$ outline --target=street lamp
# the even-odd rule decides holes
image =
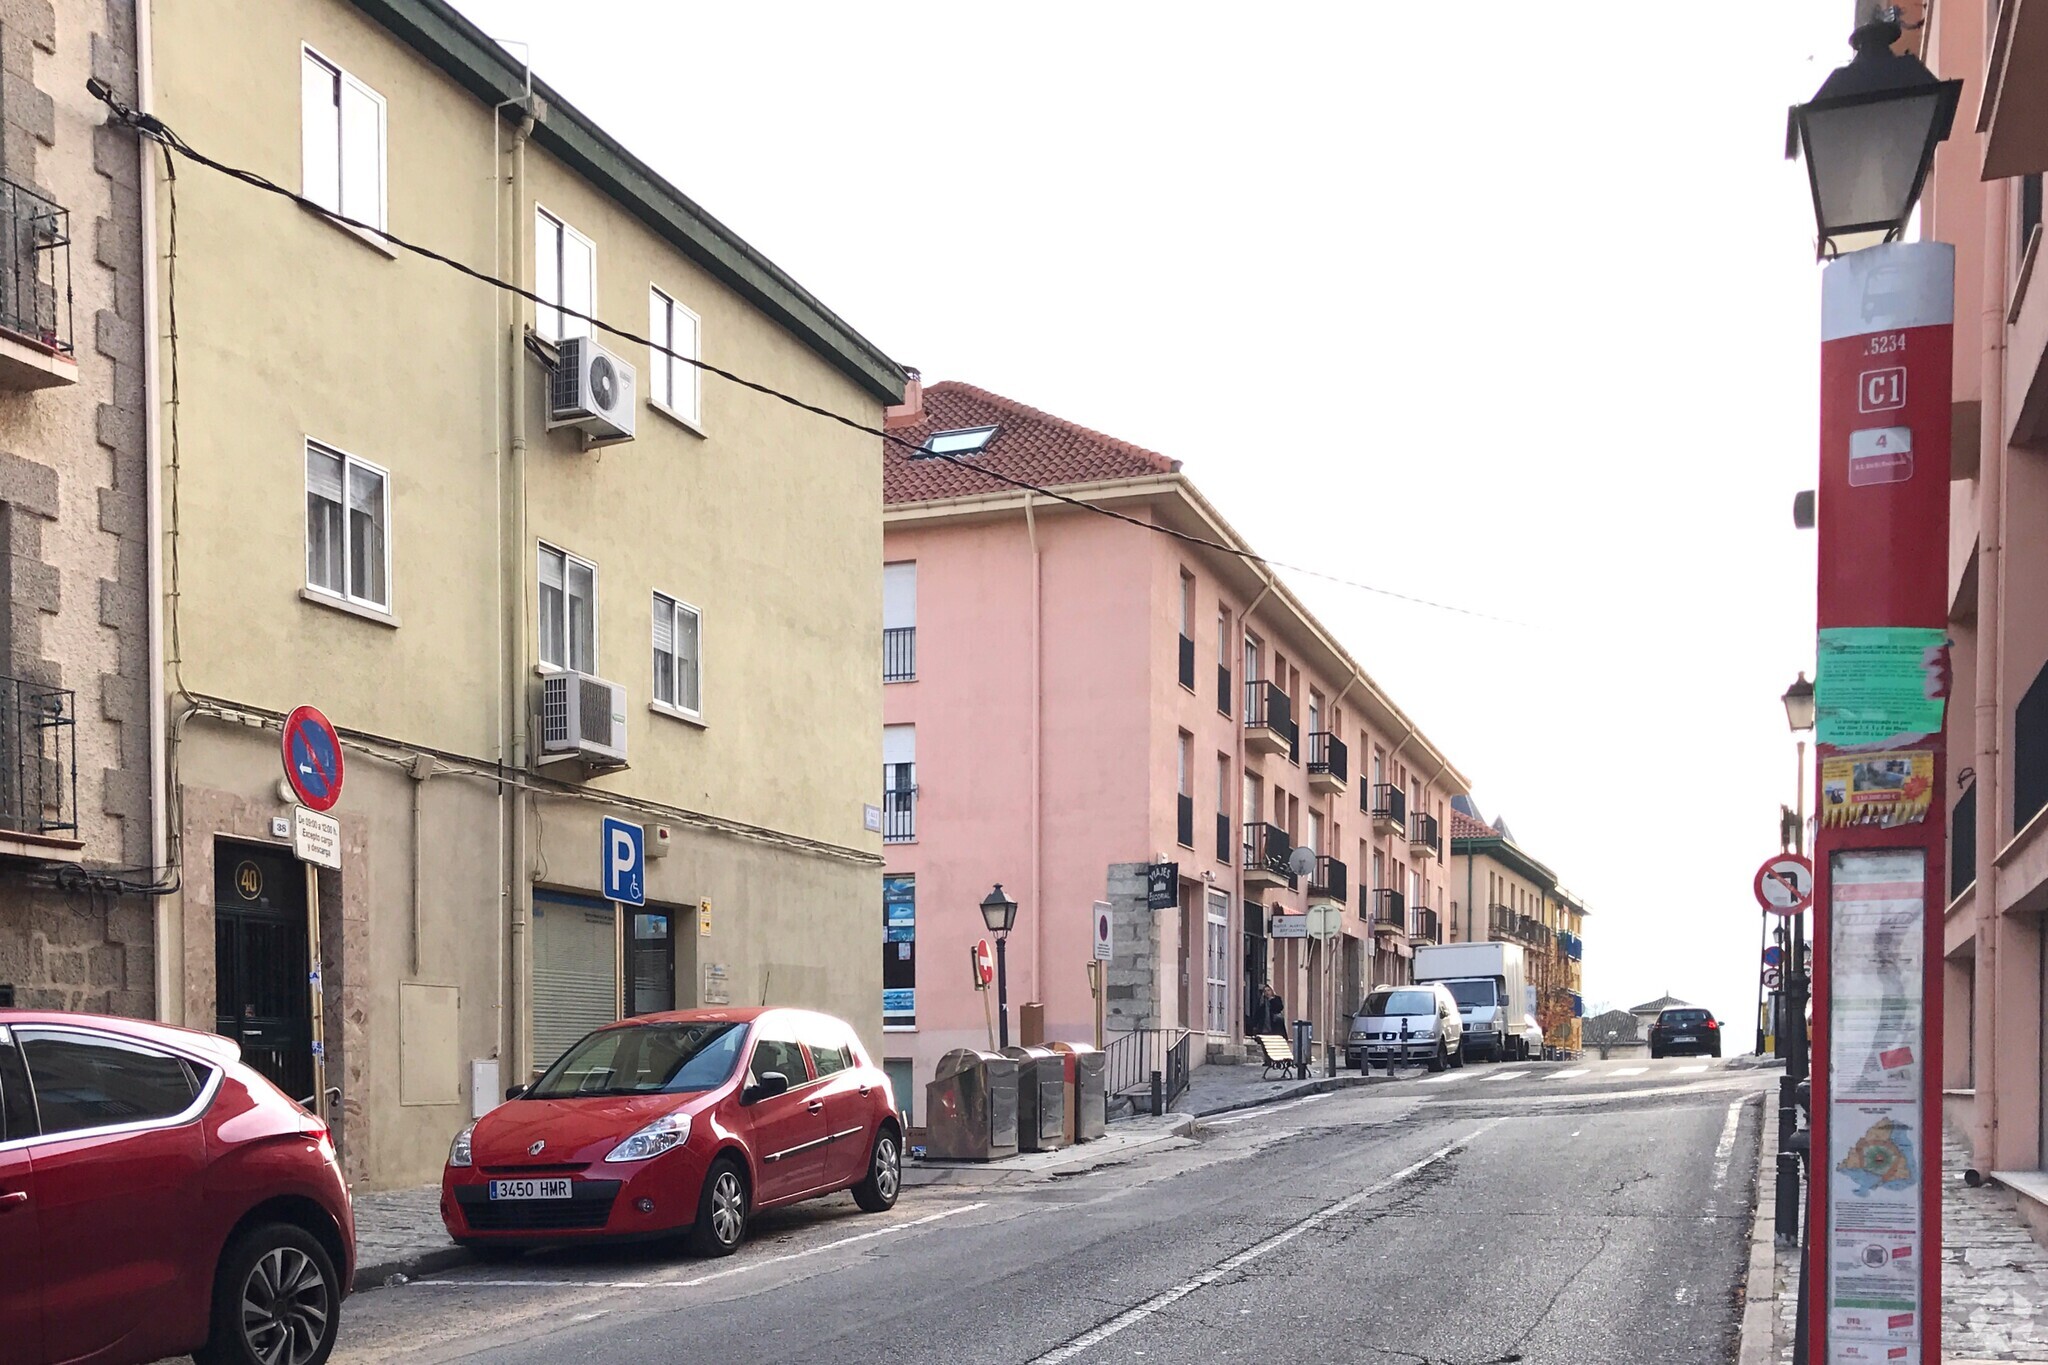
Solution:
[[[1815,698],[1814,687],[1802,671],[1782,696],[1789,727],[1795,733],[1811,731],[1815,725]]]
[[[1803,911],[1790,917],[1789,959],[1783,970],[1784,1025],[1779,1035],[1781,1052],[1786,1061],[1786,1073],[1780,1080],[1780,1169],[1778,1206],[1775,1212],[1775,1231],[1783,1240],[1796,1241],[1799,1234],[1799,1161],[1789,1142],[1797,1127],[1797,1088],[1809,1075],[1806,1008],[1809,986],[1807,977],[1805,920]],[[1815,688],[1802,671],[1782,695],[1788,727],[1797,738],[1796,806],[1792,849],[1797,854],[1805,853],[1806,799],[1805,740],[1816,724]]]
[[[1817,256],[1827,257],[1900,238],[1924,185],[1937,145],[1949,136],[1963,81],[1937,79],[1917,57],[1892,51],[1902,32],[1896,6],[1858,2],[1862,20],[1850,38],[1855,57],[1829,75],[1811,101],[1789,110],[1786,159],[1805,157],[1818,229]]]
[[[1016,901],[1006,896],[999,882],[980,905],[986,927],[995,937],[999,1024],[999,1047],[1006,1050],[1009,1045],[1007,1002],[1006,939],[1014,925],[1018,906]]]

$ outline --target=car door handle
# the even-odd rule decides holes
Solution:
[[[859,1095],[863,1097],[869,1095],[872,1086],[865,1084],[861,1084],[858,1089]]]
[[[15,1191],[0,1194],[0,1211],[25,1204],[29,1201],[29,1194],[24,1191]]]
[[[814,1114],[818,1114],[823,1112],[824,1106],[822,1102],[815,1100],[806,1105],[807,1112]]]

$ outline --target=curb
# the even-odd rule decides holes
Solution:
[[[1777,1359],[1776,1243],[1774,1234],[1776,1175],[1775,1112],[1767,1096],[1760,1115],[1758,1167],[1754,1183],[1755,1203],[1749,1242],[1749,1258],[1745,1281],[1737,1365],[1769,1365]]]
[[[1341,1074],[1337,1076],[1316,1078],[1270,1094],[1250,1097],[1192,1113],[1187,1116],[1195,1120],[1256,1108],[1341,1089],[1357,1088],[1373,1083],[1376,1078],[1353,1074]]]
[[[351,1292],[357,1294],[387,1286],[390,1276],[402,1274],[409,1278],[466,1265],[475,1260],[470,1252],[460,1247],[451,1245],[430,1250],[412,1256],[391,1258],[373,1263],[358,1263]]]
[[[1169,1115],[1173,1122],[1138,1140],[1105,1151],[1092,1144],[1081,1144],[1061,1150],[1073,1153],[1073,1159],[1026,1167],[1005,1166],[999,1163],[966,1162],[905,1166],[905,1189],[960,1184],[983,1186],[1072,1176],[1122,1162],[1164,1142],[1188,1138],[1196,1123],[1193,1115]],[[914,1169],[921,1178],[914,1181],[908,1178]]]

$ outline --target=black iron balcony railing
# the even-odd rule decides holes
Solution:
[[[916,677],[916,627],[886,628],[883,633],[884,672],[884,683],[913,681]]]
[[[1440,857],[1442,852],[1438,821],[1435,816],[1425,813],[1418,813],[1408,824],[1408,832],[1411,845],[1430,848]]]
[[[1180,685],[1192,691],[1196,682],[1195,648],[1194,640],[1182,633],[1178,638],[1178,678]]]
[[[1310,897],[1315,900],[1348,903],[1348,867],[1343,861],[1328,855],[1319,855],[1308,889]]]
[[[1180,845],[1191,848],[1194,844],[1194,801],[1191,795],[1183,793],[1177,796],[1177,840]]]
[[[1510,907],[1499,904],[1489,906],[1489,938],[1498,941],[1518,938],[1518,914]]]
[[[1217,710],[1227,716],[1232,711],[1232,673],[1228,667],[1219,663],[1217,670]]]
[[[1387,782],[1373,785],[1371,792],[1370,814],[1377,820],[1388,820],[1398,826],[1405,827],[1407,818],[1406,795],[1399,787]]]
[[[1418,943],[1442,943],[1441,927],[1438,914],[1434,909],[1419,907],[1412,912],[1411,940]]]
[[[74,692],[10,678],[0,678],[0,829],[55,838],[76,839],[78,832],[76,804],[76,709]]]
[[[74,352],[69,248],[70,226],[68,209],[10,180],[0,179],[0,217],[8,231],[4,274],[0,272],[0,328],[51,352],[67,356]]]
[[[1216,833],[1216,856],[1219,861],[1226,863],[1230,861],[1231,843],[1231,823],[1229,815],[1224,812],[1218,812],[1215,817]]]
[[[1248,872],[1261,872],[1277,876],[1291,889],[1297,886],[1298,880],[1288,867],[1288,857],[1294,847],[1286,831],[1267,823],[1252,823],[1245,826],[1243,848],[1243,869]]]
[[[1375,927],[1389,927],[1405,932],[1407,928],[1407,917],[1405,897],[1401,892],[1383,887],[1373,893],[1371,921]]]
[[[884,764],[883,834],[885,843],[906,843],[915,841],[915,821],[917,789],[914,779],[914,763]]]
[[[1957,799],[1951,815],[1951,844],[1949,852],[1950,882],[1949,895],[1952,900],[1973,884],[1976,878],[1976,787],[1974,783]]]
[[[1289,698],[1275,683],[1265,680],[1253,679],[1246,682],[1245,724],[1247,728],[1267,728],[1284,735],[1290,731],[1292,724]]]
[[[1348,781],[1348,749],[1341,739],[1329,732],[1315,732],[1309,736],[1309,771],[1312,775],[1325,774],[1340,781]]]

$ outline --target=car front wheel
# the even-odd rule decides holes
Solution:
[[[859,1208],[871,1213],[887,1212],[896,1203],[901,1187],[901,1160],[899,1139],[893,1125],[883,1124],[874,1143],[866,1177],[851,1189]]]
[[[696,1220],[691,1229],[690,1242],[692,1249],[701,1256],[718,1257],[732,1254],[744,1239],[748,1217],[748,1199],[745,1178],[737,1162],[727,1155],[714,1162],[704,1178]]]
[[[215,1281],[209,1340],[194,1356],[199,1365],[322,1365],[334,1348],[342,1291],[333,1262],[317,1239],[300,1227],[273,1223],[250,1230],[231,1244],[223,1258]]]

